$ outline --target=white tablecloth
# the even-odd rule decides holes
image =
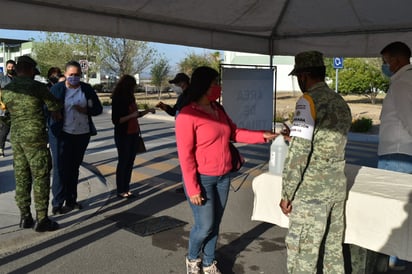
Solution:
[[[346,164],[345,172],[348,178],[348,198],[346,206],[346,219],[345,242],[390,255],[394,255],[412,262],[412,220],[410,216],[412,204],[412,175],[366,167]],[[252,220],[268,222],[287,228],[289,223],[288,218],[280,211],[279,204],[281,198],[282,180],[280,175],[265,173],[258,176],[253,180],[254,204]]]

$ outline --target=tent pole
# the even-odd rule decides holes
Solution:
[[[273,111],[273,122],[272,129],[275,130],[276,126],[276,98],[277,92],[276,94],[277,84],[276,86],[277,78],[277,70],[275,71],[274,80],[274,90],[272,91]],[[274,58],[273,49],[273,40],[271,37],[269,40],[269,48],[270,68],[273,72],[273,56]]]

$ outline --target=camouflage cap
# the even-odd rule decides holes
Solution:
[[[308,72],[316,68],[321,68],[325,67],[323,60],[323,55],[321,52],[315,51],[306,51],[308,52],[304,52],[298,53],[295,57],[295,64],[294,69],[288,74],[291,75],[295,75],[302,72]]]
[[[38,68],[37,67],[37,62],[29,56],[28,55],[24,55],[19,57],[18,58],[17,64],[18,63],[24,63],[32,65],[35,69],[35,75],[40,74],[40,72]]]

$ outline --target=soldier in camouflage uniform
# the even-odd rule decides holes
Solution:
[[[60,119],[58,110],[62,107],[56,98],[50,93],[45,85],[37,81],[33,80],[38,71],[36,68],[36,62],[31,58],[27,56],[20,56],[16,67],[17,75],[11,83],[6,86],[2,92],[2,100],[9,111],[11,115],[11,142],[13,151],[16,188],[16,201],[21,213],[20,228],[30,228],[34,225],[34,229],[39,232],[56,230],[59,224],[50,220],[47,215],[49,202],[51,158],[47,145],[48,140],[47,137],[45,121],[44,104],[46,104],[49,111],[53,111],[53,115],[56,119]],[[35,224],[32,217],[30,209],[32,188],[33,188],[37,222]]]
[[[351,125],[351,111],[347,104],[342,97],[330,89],[324,81],[325,77],[325,69],[322,53],[315,51],[298,53],[295,58],[295,66],[291,74],[297,76],[299,85],[303,93],[302,97],[297,101],[293,123],[290,133],[290,146],[283,173],[282,199],[280,205],[282,212],[290,217],[290,226],[286,241],[288,257],[287,266],[289,273],[316,273],[322,240],[325,240],[323,262],[323,273],[331,273],[335,274],[344,273],[344,263],[342,249],[344,226],[344,206],[347,193],[346,186],[344,151],[347,140],[347,134]]]

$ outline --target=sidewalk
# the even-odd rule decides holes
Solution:
[[[39,233],[31,229],[21,229],[19,226],[20,214],[15,201],[15,193],[14,189],[5,193],[0,194],[0,257],[10,252],[14,252],[63,233],[72,226],[82,222],[96,214],[101,207],[105,204],[110,195],[110,189],[103,177],[99,176],[83,166],[81,166],[80,171],[78,189],[78,199],[84,206],[83,210],[76,211],[56,217],[51,214],[51,206],[49,206],[49,216],[60,224],[60,229],[53,232]],[[10,182],[14,185],[14,176],[10,146],[6,151],[6,157],[1,159],[0,164],[7,163],[0,166],[1,183]],[[35,216],[35,210],[32,201],[32,212],[34,218]]]

